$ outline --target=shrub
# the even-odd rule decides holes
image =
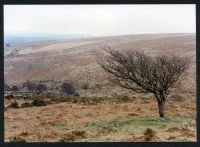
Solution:
[[[30,103],[23,103],[22,105],[21,103],[21,108],[24,108],[30,107],[34,106]]]
[[[59,142],[72,141],[74,141],[79,138],[84,138],[85,137],[85,133],[87,132],[83,131],[79,131],[75,130],[75,131],[70,132],[72,133],[64,134],[62,138],[59,139]]]
[[[73,134],[76,136],[85,137],[85,133],[87,132],[83,131],[80,131],[74,130],[76,131],[72,131],[72,135]]]
[[[10,90],[13,91],[18,91],[19,89],[20,88],[16,85],[13,85]]]
[[[61,92],[67,93],[67,95],[73,95],[75,93],[75,89],[72,83],[63,83],[61,86]]]
[[[9,91],[10,90],[10,86],[8,84],[4,83],[4,91]]]
[[[119,97],[120,100],[124,102],[125,102],[129,101],[129,97],[127,96],[123,96]]]
[[[80,101],[78,99],[74,99],[73,98],[72,103],[78,103]]]
[[[66,97],[62,97],[57,101],[64,102],[71,102],[72,100],[72,98],[68,96]]]
[[[90,83],[87,82],[83,83],[83,84],[81,88],[85,90],[87,90],[89,88],[89,84]]]
[[[37,100],[34,100],[31,104],[31,105],[35,106],[39,106],[37,107],[42,106],[46,106],[48,104],[43,100],[35,99]]]
[[[14,99],[14,96],[13,95],[9,95],[4,98],[6,98],[10,100],[10,99]]]
[[[98,128],[97,132],[99,133],[97,134],[102,134],[114,132],[117,130],[113,128],[115,127],[113,126],[108,125],[110,126],[105,125],[107,126],[102,126]]]
[[[144,132],[145,140],[146,141],[151,141],[155,134],[155,132],[150,128],[146,128],[148,129]]]
[[[9,138],[10,142],[24,142],[25,144],[26,140],[18,136],[13,136],[15,137]]]
[[[40,93],[41,92],[45,90],[47,90],[47,86],[43,84],[39,84],[37,85],[37,89]]]
[[[15,101],[11,103],[10,107],[15,108],[19,108],[19,106],[17,102]]]
[[[64,134],[62,138],[59,139],[59,142],[74,141],[75,139],[75,135],[71,134]]]
[[[74,94],[74,96],[80,97],[80,93],[77,91],[75,91]]]
[[[98,84],[97,84],[94,86],[98,89],[101,89],[102,87],[102,85]]]
[[[32,92],[37,89],[37,84],[33,82],[28,80],[29,81],[27,81],[24,83],[23,83],[22,87],[25,88],[27,87],[28,90]]]

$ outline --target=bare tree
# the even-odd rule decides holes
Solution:
[[[148,56],[144,52],[140,51],[127,50],[122,52],[115,50],[111,48],[103,49],[107,54],[99,53],[96,55],[98,64],[106,71],[112,75],[113,75],[114,81],[116,83],[122,87],[128,89],[130,89],[136,92],[143,93],[153,93],[158,103],[159,115],[161,118],[165,118],[165,113],[164,109],[165,107],[166,97],[168,93],[170,87],[174,86],[189,66],[191,60],[187,57],[179,57],[173,54],[169,55],[159,55],[155,57]]]

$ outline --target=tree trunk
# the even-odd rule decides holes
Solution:
[[[160,117],[165,119],[165,104],[166,98],[165,100],[165,95],[162,91],[160,94],[155,94],[158,104],[159,115]]]
[[[160,117],[165,119],[165,100],[160,100],[162,101],[158,101],[159,115]]]

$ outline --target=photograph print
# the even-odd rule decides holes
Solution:
[[[197,128],[196,121],[197,117],[196,102],[196,4],[178,4],[136,5],[132,4],[127,5],[24,5],[4,5],[4,113],[4,142],[197,142]]]

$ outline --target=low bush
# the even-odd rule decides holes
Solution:
[[[15,108],[19,108],[19,103],[18,105],[17,101],[15,101],[11,103],[10,107]]]
[[[37,90],[37,84],[35,82],[31,81],[27,80],[29,81],[24,82],[22,86],[23,88],[27,88],[28,90],[28,91],[32,92]]]
[[[80,101],[78,99],[74,99],[73,98],[72,103],[78,103]]]
[[[41,83],[37,85],[37,89],[39,93],[43,92],[43,91],[47,90],[47,86],[43,84],[42,85]]]
[[[74,141],[75,139],[75,135],[71,134],[64,134],[59,140],[59,142],[61,142]]]
[[[114,132],[118,130],[114,129],[114,126],[108,125],[104,125],[106,126],[102,126],[98,128],[98,131],[97,129],[98,134],[104,134]]]
[[[74,94],[74,96],[80,97],[80,93],[77,91],[75,91]]]
[[[60,142],[75,141],[77,139],[84,138],[86,133],[85,131],[80,131],[77,130],[73,131],[70,133],[62,135],[64,136],[60,138],[59,141]]]
[[[61,85],[61,92],[67,93],[67,95],[73,95],[75,92],[76,91],[72,83],[66,83],[68,82],[64,83]]]
[[[64,97],[63,97],[52,100],[52,101],[59,102],[71,102],[72,101],[72,97],[68,96]]]
[[[42,106],[46,106],[48,104],[43,100],[36,99],[30,104],[33,106],[38,106],[38,107]]]
[[[154,136],[155,136],[155,132],[150,128],[146,128],[148,129],[144,132],[145,140],[146,141],[151,141]]]
[[[5,96],[5,98],[9,99],[13,99],[15,97],[12,95],[7,95],[9,96]]]
[[[26,140],[21,137],[17,136],[15,136],[8,139],[10,140],[8,141],[13,142],[24,142],[25,144]]]
[[[73,134],[76,136],[85,137],[85,133],[87,132],[83,131],[80,131],[74,130],[76,131],[72,131],[72,135]]]
[[[82,84],[81,88],[85,90],[87,90],[89,88],[89,84],[90,83],[86,82]]]
[[[128,102],[130,100],[128,96],[120,96],[118,99],[124,102]]]
[[[21,103],[21,108],[24,108],[30,107],[34,106],[30,103],[23,103],[22,105]]]
[[[18,91],[19,90],[19,86],[15,85],[14,85],[9,89],[12,91]]]
[[[8,84],[4,83],[4,91],[6,91],[10,90],[10,86]]]

